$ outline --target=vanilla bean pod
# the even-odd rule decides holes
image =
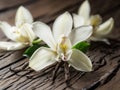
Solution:
[[[65,80],[68,84],[69,77],[70,78],[69,65],[67,62],[64,62],[64,68],[65,76]]]
[[[10,67],[10,71],[16,73],[17,73],[21,71],[26,71],[24,70],[28,69],[28,62],[26,63],[24,63],[21,68],[13,69],[15,68]]]
[[[59,62],[58,62],[55,67],[55,71],[54,69],[52,78],[53,82],[55,81],[57,73],[59,69],[63,64],[63,61]]]

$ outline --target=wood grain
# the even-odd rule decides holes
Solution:
[[[120,4],[119,0],[113,1],[115,0],[90,0],[91,7],[92,9],[91,14],[96,14],[100,13],[102,16],[104,21],[111,17],[115,18],[115,26],[112,32],[109,37],[109,39],[111,43],[111,45],[106,45],[105,43],[101,42],[91,42],[91,46],[87,54],[91,59],[93,63],[94,67],[94,71],[87,73],[77,71],[72,68],[70,68],[70,73],[69,86],[65,84],[64,75],[64,69],[62,68],[60,69],[57,77],[54,84],[53,82],[52,84],[52,72],[54,69],[54,67],[49,68],[40,72],[36,72],[27,67],[28,65],[28,59],[24,57],[22,57],[22,54],[24,50],[19,51],[5,52],[1,52],[0,55],[0,90],[119,90],[120,88],[120,68],[120,37],[120,24],[119,20],[120,12]],[[76,13],[80,5],[83,1],[84,0],[30,0],[0,0],[0,20],[4,21],[8,21],[11,25],[14,25],[14,18],[17,8],[21,5],[23,5],[30,10],[35,20],[39,20],[44,22],[52,26],[53,22],[54,22],[55,18],[66,11],[70,11],[70,13]],[[8,40],[2,32],[0,30],[0,40]],[[13,70],[17,70],[15,71],[13,73]]]

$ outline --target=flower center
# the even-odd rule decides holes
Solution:
[[[18,28],[14,27],[13,28],[13,33],[15,34],[16,40],[16,41],[26,44],[30,43],[29,42],[29,38],[27,37],[27,33],[25,32],[20,31]]]
[[[64,38],[63,36],[62,41],[59,46],[60,46],[61,51],[65,54],[66,54],[66,52],[68,48],[68,47],[65,41],[65,36]]]
[[[60,60],[61,58],[63,61],[67,61],[68,60],[69,52],[71,49],[71,43],[69,39],[70,38],[68,38],[64,36],[64,38],[63,36],[60,40],[60,44],[59,42],[57,50]]]

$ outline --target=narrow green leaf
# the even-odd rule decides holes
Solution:
[[[86,51],[87,53],[88,48],[89,50],[90,44],[88,42],[84,41],[82,42],[80,42],[73,46],[72,49],[77,49],[85,53]]]
[[[38,44],[34,44],[34,45],[26,49],[24,53],[23,52],[23,56],[25,56],[29,58],[32,56],[32,55],[38,48],[43,47],[48,47],[49,48],[46,44],[42,45]]]
[[[38,44],[39,45],[34,45],[28,48],[23,54],[23,56],[25,56],[29,58],[30,58],[35,51],[40,47],[42,46]]]

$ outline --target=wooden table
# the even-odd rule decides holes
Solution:
[[[93,63],[94,67],[94,71],[89,73],[85,73],[77,71],[71,68],[70,70],[71,76],[70,74],[69,86],[65,84],[64,77],[64,73],[62,69],[60,71],[56,79],[55,83],[52,83],[51,76],[52,78],[52,72],[54,68],[52,67],[43,71],[37,73],[31,69],[27,68],[28,63],[28,59],[24,57],[22,57],[22,52],[23,54],[24,50],[7,52],[1,52],[0,55],[0,90],[120,90],[120,1],[118,0],[90,0],[90,1],[92,12],[91,14],[99,14],[103,17],[103,21],[107,20],[108,18],[113,17],[115,21],[115,25],[113,31],[109,36],[109,39],[111,43],[111,45],[106,45],[105,43],[101,42],[92,42],[89,50],[87,54],[91,59]],[[82,0],[0,0],[0,20],[2,21],[6,21],[13,25],[14,25],[14,19],[17,8],[22,5],[29,9],[31,12],[33,16],[35,21],[38,20],[42,21],[50,25],[52,25],[56,17],[66,11],[69,11],[70,13],[77,12],[79,5],[84,1]],[[0,40],[8,40],[2,32],[0,30]]]

